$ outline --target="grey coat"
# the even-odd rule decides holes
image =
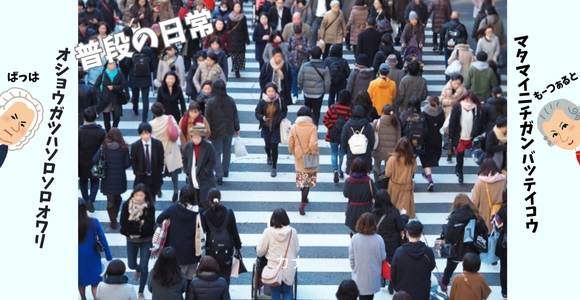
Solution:
[[[322,60],[318,59],[312,59],[311,61],[303,64],[298,73],[297,82],[298,88],[303,90],[305,97],[312,98],[318,98],[329,92],[331,83],[331,77],[330,72]]]
[[[347,84],[346,88],[351,94],[354,100],[360,91],[367,91],[369,84],[375,77],[375,73],[373,68],[371,67],[362,68],[362,69],[357,66],[351,72],[347,80]]]
[[[360,293],[360,295],[373,295],[381,289],[381,269],[382,261],[386,259],[386,251],[383,238],[377,234],[369,235],[355,234],[352,238],[349,248],[349,257],[352,274],[352,278],[356,283]]]
[[[420,76],[411,76],[409,73],[402,78],[397,91],[398,95],[397,99],[396,104],[399,108],[399,111],[404,108],[413,107],[416,112],[420,112],[420,105],[422,101],[426,99],[428,93],[427,84],[426,80]]]

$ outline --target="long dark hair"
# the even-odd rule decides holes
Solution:
[[[471,91],[467,91],[459,100],[458,103],[459,103],[464,100],[468,98],[472,100],[472,102],[478,106],[479,107],[481,103],[478,97]]]
[[[168,72],[164,75],[161,88],[162,88],[162,90],[168,94],[169,94],[169,88],[165,80],[169,76],[174,76],[175,78],[175,82],[173,86],[173,94],[178,93],[176,92],[181,92],[180,82],[179,77],[174,71],[169,71],[171,72]]]
[[[105,139],[103,141],[103,146],[107,147],[106,146],[106,145],[113,142],[117,142],[121,147],[121,149],[128,149],[128,147],[125,141],[121,132],[118,128],[112,127],[106,135]]]
[[[143,183],[136,184],[129,198],[130,199],[132,199],[136,193],[141,192],[143,192],[145,195],[145,201],[150,209],[152,206],[151,195],[148,187]]]
[[[406,137],[401,137],[403,138],[400,138],[396,145],[394,152],[399,155],[400,158],[404,158],[404,164],[406,165],[410,165],[414,163],[414,154],[413,149],[410,142],[409,141]]]
[[[176,252],[174,248],[170,246],[163,248],[152,270],[152,279],[158,282],[161,286],[166,287],[170,287],[176,285],[182,281],[182,276],[177,260]]]
[[[400,127],[399,126],[399,122],[397,117],[395,113],[394,112],[394,108],[392,105],[388,104],[383,107],[383,115],[387,115],[391,116],[391,125],[396,128]]]
[[[87,213],[86,205],[82,204],[78,206],[78,243],[80,244],[84,242],[88,229],[90,221],[90,219]]]

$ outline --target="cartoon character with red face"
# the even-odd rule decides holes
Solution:
[[[0,167],[2,166],[9,151],[20,150],[27,144],[37,131],[43,118],[43,108],[40,102],[31,96],[31,94],[24,90],[19,88],[12,88],[0,94]]]

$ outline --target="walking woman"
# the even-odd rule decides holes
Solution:
[[[102,272],[101,255],[101,251],[104,251],[107,261],[112,261],[112,256],[106,238],[100,223],[96,218],[90,218],[87,213],[87,209],[83,200],[79,197],[78,218],[78,287],[81,299],[86,300],[85,290],[90,284],[93,297],[96,299],[97,286],[102,279],[100,275]]]
[[[150,123],[152,127],[152,137],[158,140],[162,143],[164,151],[164,175],[170,177],[173,185],[173,191],[172,202],[176,202],[178,195],[178,176],[181,172],[182,166],[182,157],[181,152],[177,143],[177,140],[173,141],[169,135],[168,128],[172,127],[176,129],[176,133],[180,136],[180,131],[176,121],[172,115],[164,114],[164,107],[160,102],[156,102],[152,107],[151,111],[152,111],[154,118]]]
[[[439,103],[439,99],[435,96],[428,96],[428,102],[422,107],[422,112],[425,122],[425,129],[426,131],[423,139],[424,145],[424,150],[419,152],[419,156],[423,170],[422,176],[427,179],[428,185],[427,190],[431,193],[434,189],[434,185],[432,177],[432,168],[439,166],[439,161],[442,151],[442,137],[440,130],[445,120],[443,111]]]
[[[342,167],[345,151],[341,146],[341,138],[342,130],[346,122],[348,121],[352,114],[351,103],[351,96],[349,91],[345,90],[341,90],[338,95],[336,104],[332,104],[326,113],[323,119],[323,123],[328,129],[325,140],[330,143],[331,149],[331,163],[334,175],[333,181],[336,185],[339,181],[339,176],[342,180],[344,177]]]
[[[180,85],[180,80],[177,74],[171,71],[165,74],[161,87],[159,87],[157,94],[157,102],[162,104],[166,115],[172,115],[175,120],[180,120],[182,115],[186,110],[185,100],[183,91]]]
[[[142,294],[138,299],[136,296],[135,289],[129,282],[128,278],[125,274],[126,268],[125,263],[119,259],[114,259],[108,264],[105,272],[103,281],[98,285],[95,299],[104,300],[126,300],[124,299],[133,300],[144,300]]]
[[[154,86],[157,88],[161,87],[164,82],[166,73],[173,72],[177,75],[180,85],[182,91],[186,89],[186,84],[185,67],[183,57],[179,55],[175,44],[164,49],[158,64],[156,79],[154,81]]]
[[[117,216],[119,213],[122,201],[121,196],[127,189],[127,184],[126,171],[131,165],[129,154],[129,148],[124,139],[120,130],[116,128],[112,128],[107,134],[102,145],[93,158],[93,163],[96,164],[103,158],[105,169],[105,177],[101,182],[101,191],[107,198],[107,212],[109,217],[111,229],[116,230],[118,227]]]
[[[282,50],[279,48],[272,49],[272,57],[267,61],[265,63],[260,72],[260,87],[263,91],[267,83],[274,82],[278,88],[278,94],[279,94],[283,104],[288,105],[292,105],[291,90],[292,79],[289,64],[285,60]]]
[[[183,153],[183,165],[186,176],[187,176],[186,183],[190,186],[194,188],[195,198],[199,205],[205,209],[209,207],[209,203],[207,203],[207,196],[210,189],[216,186],[216,179],[214,174],[214,170],[216,162],[216,156],[214,147],[211,142],[206,140],[207,132],[204,126],[196,125],[190,129],[189,134],[191,139],[184,148]]]
[[[252,39],[255,43],[255,58],[259,64],[260,70],[264,64],[263,54],[267,43],[270,41],[270,35],[272,32],[271,26],[270,28],[269,23],[268,17],[266,13],[262,13],[259,18],[259,23],[255,27],[252,35]]]
[[[447,161],[451,162],[452,157],[453,153],[453,149],[450,145],[449,131],[449,119],[452,109],[459,100],[464,96],[467,91],[463,84],[463,75],[459,74],[453,74],[450,79],[446,84],[443,89],[440,97],[441,105],[443,109],[445,117],[445,122],[443,126],[445,135],[444,148],[446,145],[448,151],[447,156]]]
[[[375,204],[373,212],[377,225],[377,233],[383,238],[387,255],[387,261],[391,261],[397,248],[402,245],[404,234],[404,222],[403,217],[407,218],[406,214],[401,215],[400,211],[392,204],[391,199],[386,189],[381,189],[376,192],[375,198]],[[389,285],[388,290],[391,295],[394,291],[392,285]]]
[[[358,37],[359,33],[365,30],[366,28],[369,11],[365,5],[367,1],[363,0],[356,0],[350,12],[350,15],[346,27],[350,34],[350,44],[354,53],[357,53],[357,47]]]
[[[351,237],[356,231],[356,225],[357,221],[363,213],[371,212],[373,207],[374,197],[376,193],[376,189],[373,181],[368,175],[368,167],[363,159],[357,156],[352,163],[350,175],[345,182],[343,192],[344,197],[348,199],[345,223],[351,230]]]
[[[144,289],[147,282],[149,269],[148,264],[150,256],[150,248],[152,248],[152,239],[155,227],[155,208],[151,200],[147,187],[143,184],[137,184],[128,200],[123,205],[120,220],[121,228],[120,233],[126,237],[127,247],[127,260],[129,268],[135,271],[135,278],[139,280],[139,297],[143,298]],[[137,264],[137,257],[139,254],[139,264]]]
[[[222,69],[218,63],[218,56],[213,52],[209,52],[205,61],[200,64],[197,69],[193,76],[193,82],[196,89],[201,91],[202,86],[200,85],[204,82],[209,81],[213,82],[219,79],[226,81],[226,77],[225,70]]]
[[[488,232],[491,232],[492,228],[492,217],[500,210],[502,203],[502,194],[506,187],[507,183],[506,175],[502,174],[492,158],[485,158],[480,167],[477,179],[472,189],[472,201],[487,226]]]
[[[112,127],[118,127],[122,113],[122,105],[129,99],[125,92],[126,82],[124,75],[120,71],[115,61],[111,62],[108,62],[107,66],[104,72],[99,76],[95,82],[95,86],[100,94],[100,100],[97,111],[102,112],[104,121],[105,129],[108,132],[111,128],[111,114],[112,116]]]
[[[215,258],[218,263],[220,271],[218,274],[225,279],[229,285],[232,266],[232,259],[235,254],[240,253],[242,244],[236,223],[235,215],[232,209],[225,207],[221,202],[221,192],[213,187],[208,194],[208,201],[210,204],[210,208],[204,211],[204,230],[206,233],[206,245],[205,243],[206,254]]]
[[[280,141],[281,143],[280,128],[280,123],[287,115],[287,106],[281,101],[277,86],[273,83],[268,83],[261,94],[261,98],[258,103],[255,109],[255,116],[259,123],[259,127],[261,130],[261,137],[264,139],[265,149],[267,156],[267,164],[272,166],[271,177],[276,177],[277,173],[278,149]]]
[[[150,5],[148,0],[138,0],[130,7],[129,12],[129,19],[132,27],[137,25],[141,28],[149,28],[153,23],[153,11]]]
[[[362,300],[373,299],[376,292],[380,291],[381,285],[381,269],[382,261],[386,259],[386,254],[385,245],[382,237],[376,233],[377,227],[375,217],[372,213],[368,212],[361,215],[356,224],[356,228],[358,233],[353,236],[349,248],[349,259],[352,272],[352,278],[356,283],[360,294],[359,299]]]
[[[269,226],[263,232],[261,239],[256,248],[256,255],[259,257],[266,257],[268,266],[272,268],[278,268],[279,265],[283,264],[280,285],[272,287],[272,300],[289,300],[293,299],[293,287],[297,264],[296,260],[300,249],[297,231],[290,225],[289,217],[284,209],[280,208],[274,210],[270,219]],[[281,294],[284,295],[282,299]]]
[[[232,70],[235,74],[236,78],[240,78],[240,70],[245,70],[245,63],[246,45],[250,45],[250,42],[246,18],[243,11],[241,2],[235,1],[233,6],[233,10],[229,14],[228,30],[231,40],[231,44]]]
[[[406,210],[410,218],[415,218],[414,187],[413,177],[416,170],[416,160],[414,156],[413,148],[407,138],[403,137],[398,142],[393,153],[389,158],[387,162],[386,173],[386,177],[389,178],[388,191],[395,207]]]
[[[381,170],[383,161],[385,162],[385,167],[388,160],[401,136],[401,127],[398,119],[395,114],[393,105],[384,105],[382,112],[382,116],[374,123],[374,129],[378,138],[378,143],[377,147],[374,151],[373,158],[374,158],[373,171],[376,179],[383,173]]]
[[[203,48],[206,49],[210,48],[210,44],[216,37],[220,42],[222,48],[226,55],[229,55],[231,48],[231,44],[230,35],[226,29],[225,20],[221,17],[217,17],[214,22],[214,29],[213,33],[207,36],[204,40]],[[227,73],[227,69],[223,71]]]
[[[169,246],[175,249],[178,263],[183,278],[189,281],[193,278],[197,264],[201,256],[203,230],[202,225],[202,216],[199,210],[198,204],[195,198],[195,190],[189,186],[185,186],[181,188],[179,202],[171,205],[160,214],[155,221],[160,226],[165,220],[169,220],[169,225],[168,234],[165,243],[165,247]]]
[[[179,122],[180,136],[181,146],[183,149],[192,138],[190,134],[191,131],[194,126],[204,126],[210,136],[210,130],[209,123],[203,115],[200,106],[197,102],[190,102],[187,112],[183,116]]]
[[[297,113],[297,118],[295,123],[291,130],[289,139],[288,148],[289,153],[294,156],[295,160],[296,180],[296,185],[301,191],[301,203],[299,209],[300,215],[305,215],[305,208],[308,202],[308,194],[310,189],[316,186],[318,167],[306,169],[304,165],[304,155],[319,155],[317,126],[312,122],[311,111],[307,106],[302,106]]]
[[[183,277],[177,261],[177,254],[175,249],[169,246],[162,249],[156,261],[149,277],[148,288],[152,295],[152,300],[183,300],[183,294],[186,290],[187,281]]]
[[[455,150],[457,160],[455,170],[459,184],[463,184],[463,170],[465,151],[472,147],[472,140],[481,133],[480,124],[481,107],[479,99],[469,90],[453,107],[450,115],[449,124],[449,133],[451,141],[451,145]]]
[[[196,275],[191,282],[187,294],[187,300],[230,300],[229,286],[225,279],[219,275],[220,269],[216,260],[210,256],[202,256],[199,265],[197,268]]]

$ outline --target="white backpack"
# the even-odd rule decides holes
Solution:
[[[368,140],[366,136],[363,134],[364,129],[364,125],[360,131],[356,131],[351,127],[352,132],[353,130],[353,135],[349,138],[348,143],[350,150],[353,155],[361,155],[366,153],[367,151]]]

